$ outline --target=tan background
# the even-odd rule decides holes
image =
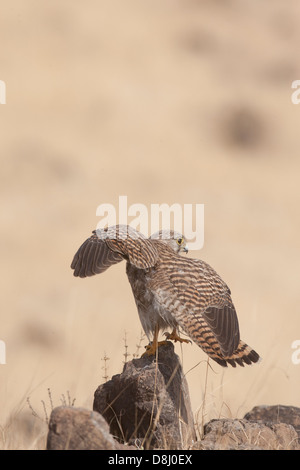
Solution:
[[[0,448],[43,448],[46,430],[42,400],[49,415],[51,408],[48,387],[55,407],[68,392],[77,406],[92,407],[93,391],[103,380],[103,355],[109,356],[108,372],[110,376],[122,370],[125,331],[129,354],[135,352],[141,328],[123,264],[114,267],[101,276],[83,280],[74,278],[69,266],[75,251],[97,225],[96,208],[101,203],[117,204],[119,195],[127,195],[129,205],[135,203],[201,203],[205,204],[205,244],[202,250],[188,255],[202,258],[214,267],[230,286],[238,313],[242,338],[261,354],[263,362],[252,367],[224,370],[216,364],[209,371],[205,387],[206,355],[195,345],[175,346],[187,375],[194,410],[198,423],[221,416],[241,417],[256,404],[289,404],[300,407],[300,366],[291,362],[291,343],[300,338],[299,299],[299,151],[300,107],[291,103],[291,82],[299,78],[300,9],[298,0],[263,2],[258,0],[108,1],[75,1],[1,0],[0,33],[0,79],[7,83],[7,104],[0,107],[1,163],[1,290],[0,339],[6,342],[7,365],[0,365]],[[34,417],[26,401],[27,397],[41,419]]]

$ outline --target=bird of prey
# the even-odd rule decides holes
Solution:
[[[80,246],[73,259],[71,267],[74,271],[74,275],[82,278],[101,273],[114,264],[126,259],[126,270],[135,300],[141,324],[150,342],[145,353],[149,355],[155,354],[157,347],[166,341],[158,342],[159,332],[171,329],[171,333],[165,333],[167,338],[175,341],[190,342],[179,336],[179,330],[183,332],[207,353],[210,358],[225,367],[229,364],[234,367],[257,362],[259,358],[258,353],[240,339],[238,319],[229,288],[213,268],[203,261],[182,256],[181,253],[188,251],[185,237],[178,232],[161,230],[148,238],[128,225],[118,225],[92,231],[92,235]]]

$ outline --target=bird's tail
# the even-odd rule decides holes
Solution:
[[[208,355],[212,359],[222,366],[226,368],[229,363],[232,367],[236,367],[236,365],[244,366],[244,364],[250,364],[258,362],[261,359],[257,352],[241,340],[238,345],[238,346],[230,356],[225,356],[222,352],[219,344],[216,339],[212,334],[208,335],[203,334],[196,337],[193,337],[193,339]]]
[[[230,357],[224,357],[225,362],[226,360],[226,366],[228,362],[231,366],[236,367],[236,363],[237,364],[241,366],[244,366],[244,364],[250,364],[258,362],[261,359],[258,353],[245,343],[244,342],[240,340],[239,344],[237,348]]]

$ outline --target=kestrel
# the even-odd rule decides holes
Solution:
[[[238,319],[231,297],[230,289],[212,267],[202,260],[184,257],[180,253],[188,251],[185,237],[177,232],[171,231],[160,231],[148,238],[129,226],[118,225],[93,231],[92,236],[82,244],[75,255],[71,265],[75,276],[86,277],[101,273],[114,264],[126,259],[126,270],[135,300],[141,324],[150,342],[145,354],[154,354],[157,348],[162,342],[158,342],[159,332],[171,329],[171,333],[165,333],[169,340],[189,342],[179,336],[179,328],[215,361],[222,366],[232,366],[256,363],[260,356],[249,346],[240,339]]]

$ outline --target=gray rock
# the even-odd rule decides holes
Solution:
[[[122,442],[136,443],[146,449],[153,448],[183,449],[188,447],[195,438],[193,418],[188,388],[178,356],[174,352],[174,347],[172,343],[168,343],[159,347],[157,363],[154,356],[138,358],[126,363],[121,374],[113,376],[111,380],[98,387],[94,396],[93,409],[102,414],[109,424],[111,433]]]
[[[56,408],[51,412],[47,442],[47,450],[132,450],[143,449],[236,450],[300,450],[298,439],[300,435],[300,409],[292,406],[256,406],[242,419],[213,419],[204,426],[204,438],[197,442],[195,432],[188,387],[178,357],[174,352],[174,345],[168,342],[159,348],[157,361],[153,356],[135,359],[125,364],[123,372],[97,388],[94,397],[93,410],[63,406]]]
[[[277,405],[273,406],[268,406],[263,405],[255,407],[243,417],[246,419],[252,421],[267,423],[284,423],[292,425],[295,429],[297,433],[298,437],[298,441],[300,445],[300,408],[292,406]]]
[[[99,413],[81,408],[77,408],[64,406],[60,406],[53,410],[50,417],[49,428],[47,439],[47,450],[108,450],[129,449],[129,446],[122,446],[116,441],[112,437],[109,432],[109,427],[104,418]]]
[[[294,428],[290,425],[282,423],[276,424],[266,425],[262,423],[253,422],[243,419],[219,419],[217,420],[211,420],[204,428],[204,438],[193,447],[194,449],[211,450],[294,450],[299,449],[297,438],[297,434]]]

